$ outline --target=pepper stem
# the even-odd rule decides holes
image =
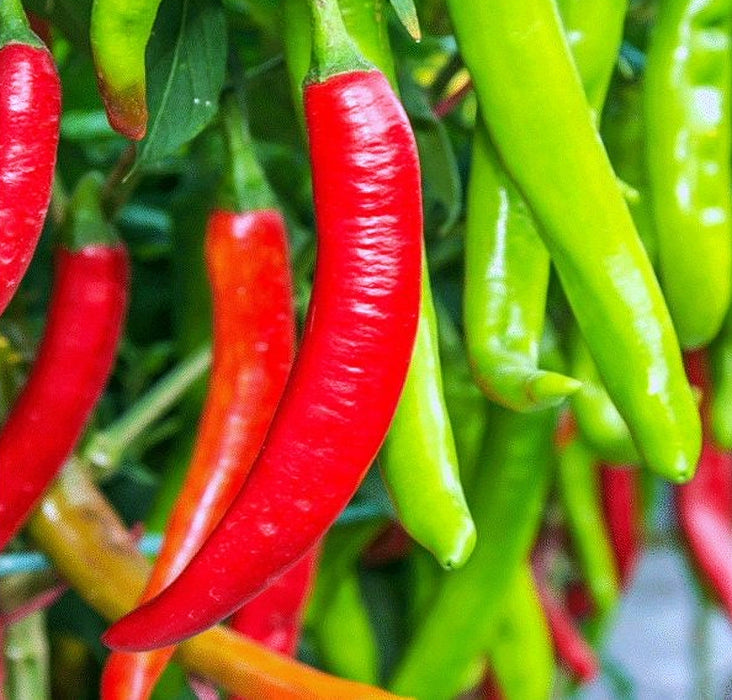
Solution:
[[[90,172],[83,176],[79,181],[69,202],[65,220],[61,230],[60,241],[63,246],[73,251],[77,251],[87,246],[96,245],[112,245],[117,242],[118,238],[113,228],[107,220],[103,211],[102,200],[104,181],[102,175],[96,172]]]
[[[133,407],[105,429],[94,434],[89,440],[83,451],[81,458],[91,467],[95,476],[106,479],[116,472],[121,465],[124,454],[132,443],[136,440],[167,412],[196,381],[205,375],[211,363],[211,350],[209,346],[205,346],[185,359],[152,387]]]
[[[346,29],[336,0],[309,0],[311,9],[312,29],[312,54],[310,71],[305,82],[323,82],[334,75],[359,70],[373,69],[372,65],[361,55]]]
[[[0,48],[13,41],[15,41],[33,46],[42,47],[43,43],[32,31],[26,15],[24,11],[20,0],[0,0]]]
[[[218,198],[218,207],[228,211],[239,212],[267,209],[276,206],[275,197],[268,183],[254,152],[253,140],[243,113],[233,92],[228,92],[222,99],[222,122],[229,156],[224,179]]]

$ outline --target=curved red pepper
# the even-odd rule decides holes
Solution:
[[[291,657],[296,655],[301,629],[304,610],[312,586],[318,559],[318,548],[309,553],[271,585],[239,609],[232,618],[231,627],[252,639],[263,644],[272,650]]]
[[[621,584],[624,588],[628,583],[634,570],[639,554],[641,537],[640,532],[637,474],[635,469],[601,465],[599,470],[600,474],[602,503],[609,534],[612,543]]]
[[[113,365],[126,311],[129,274],[127,251],[119,242],[111,244],[95,243],[84,245],[77,250],[60,249],[57,254],[55,278],[46,328],[35,362],[23,391],[13,406],[0,435],[0,550],[11,539],[65,462],[78,439],[105,385]]]
[[[422,222],[419,166],[414,138],[405,113],[383,75],[375,70],[357,70],[334,75],[305,89],[318,235],[318,252],[313,291],[300,351],[262,451],[246,484],[223,519],[178,579],[162,594],[116,623],[106,634],[103,641],[115,649],[140,650],[181,641],[229,615],[310,550],[337,517],[359,485],[385,437],[406,376],[416,332],[419,306]]]
[[[543,582],[537,582],[540,597],[547,619],[558,660],[582,683],[590,682],[599,675],[600,668],[596,653],[576,627],[569,612]]]
[[[0,188],[0,314],[7,307],[27,269],[39,239],[50,200],[58,140],[61,105],[60,81],[51,55],[45,46],[11,41],[0,48]]]
[[[217,210],[209,218],[205,238],[205,252],[213,299],[213,360],[208,392],[189,470],[168,522],[162,547],[141,600],[146,602],[164,589],[184,568],[225,512],[244,482],[262,444],[285,385],[293,360],[295,344],[295,316],[286,227],[281,214],[273,208],[239,213]],[[176,649],[170,647],[143,654],[114,653],[107,659],[102,678],[102,696],[103,700],[147,698]]]

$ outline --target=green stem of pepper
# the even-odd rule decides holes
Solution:
[[[16,700],[36,700],[40,698],[48,697],[50,681],[49,676],[49,652],[45,627],[45,613],[38,611],[7,627],[4,631],[4,644],[7,697]]]
[[[392,88],[397,89],[396,70],[389,40],[387,16],[385,16],[387,0],[340,0],[338,2],[346,29],[367,61],[373,63],[387,78]]]
[[[83,176],[71,197],[67,211],[67,216],[61,230],[61,241],[66,248],[72,251],[78,251],[85,247],[98,245],[111,246],[118,241],[118,236],[107,220],[101,204],[101,196],[104,182],[102,175],[93,171]]]
[[[257,158],[254,152],[254,143],[242,110],[234,93],[229,91],[222,99],[222,121],[226,136],[226,141],[230,152],[223,182],[219,192],[217,207],[222,210],[238,212],[268,209],[276,206],[275,198]]]
[[[136,440],[168,411],[190,387],[206,374],[211,362],[211,350],[209,346],[205,346],[184,360],[164,377],[123,415],[105,429],[91,436],[82,452],[82,458],[100,478],[109,478],[121,465],[123,455],[129,448],[130,444]]]
[[[49,652],[45,626],[45,614],[43,610],[37,610],[6,626],[2,616],[25,603],[28,589],[37,587],[37,583],[32,576],[22,574],[0,580],[0,597],[2,601],[0,619],[0,646],[4,655],[5,689],[7,697],[16,700],[32,700],[48,697],[50,689]],[[0,684],[0,696],[3,696],[3,689]]]
[[[310,25],[310,13],[307,0],[283,0],[282,29],[285,57],[292,100],[298,120],[303,141],[307,139],[305,125],[303,97],[303,82],[308,72],[312,53],[312,41]]]
[[[143,175],[140,169],[132,169],[138,152],[135,144],[130,144],[123,150],[114,166],[105,181],[102,193],[102,200],[105,213],[110,221],[114,220],[119,211],[129,199]]]
[[[336,0],[309,0],[312,20],[312,53],[311,68],[307,79],[313,82],[323,82],[333,75],[359,70],[367,70],[373,67],[360,55],[346,29]]]
[[[0,48],[11,41],[15,41],[37,47],[44,47],[43,43],[35,34],[31,29],[20,0],[3,0],[0,4]]]

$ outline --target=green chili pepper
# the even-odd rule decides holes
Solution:
[[[422,299],[417,337],[406,382],[396,412],[380,455],[380,466],[385,483],[397,510],[400,521],[412,537],[432,552],[445,569],[459,568],[466,562],[475,545],[476,533],[463,493],[454,439],[443,392],[437,335],[437,325],[426,266],[426,260],[423,256]]]
[[[503,604],[503,611],[490,647],[489,657],[493,671],[505,700],[535,700],[548,699],[551,695],[555,667],[553,645],[548,625],[529,563],[525,562],[519,568]]]
[[[372,684],[377,684],[379,672],[379,653],[374,631],[362,597],[356,567],[360,553],[383,525],[383,521],[374,520],[334,528],[326,538],[321,555],[318,574],[308,607],[306,624],[312,631],[318,654],[326,669],[339,676]]]
[[[730,106],[732,1],[727,0],[667,0],[659,4],[658,13],[647,56],[645,106],[647,121],[647,151],[654,214],[658,232],[660,278],[682,348],[705,346],[717,334],[729,305],[732,274],[732,243],[730,185]]]
[[[711,376],[713,387],[711,394],[711,404],[710,408],[712,433],[717,444],[726,450],[732,450],[732,309],[727,315],[721,331],[710,347],[709,354]]]
[[[571,406],[581,435],[599,459],[613,463],[635,464],[639,462],[638,454],[626,425],[606,391],[599,376],[586,344],[577,331],[571,341],[571,361],[572,373],[582,381],[582,388],[571,398]]]
[[[589,104],[593,110],[595,120],[599,121],[610,83],[613,67],[617,59],[623,32],[623,22],[628,4],[627,0],[592,2],[585,0],[559,0],[558,5],[568,43],[575,60]],[[586,344],[579,334],[575,334],[572,345],[571,374],[582,382],[582,388],[571,397],[571,403],[580,431],[599,456],[610,461],[638,461],[637,453],[625,423],[605,390]]]
[[[333,587],[329,594],[329,599],[317,612],[317,620],[313,626],[315,639],[320,657],[325,669],[337,676],[374,685],[379,681],[379,649],[374,630],[365,606],[356,569],[343,572],[338,585]]]
[[[629,0],[557,0],[566,38],[578,69],[588,102],[595,113],[595,119],[599,120],[616,60],[618,55],[623,33],[623,23]]]
[[[514,410],[529,411],[557,405],[579,388],[579,382],[563,375],[538,369],[539,344],[543,327],[550,267],[548,253],[537,232],[533,217],[514,184],[499,162],[489,138],[479,118],[475,128],[470,181],[468,190],[465,254],[464,324],[469,357],[476,381],[489,398]]]
[[[603,514],[600,491],[599,478],[595,457],[585,445],[575,439],[559,450],[557,473],[557,485],[570,532],[571,540],[582,572],[598,613],[597,632],[604,625],[619,600],[620,584],[613,551]]]
[[[549,255],[539,236],[533,216],[518,190],[500,163],[482,122],[478,118],[474,137],[472,166],[468,197],[464,310],[466,333],[471,360],[478,383],[491,399],[517,410],[534,410],[557,404],[581,386],[575,379],[537,369],[537,359],[545,310],[549,270]],[[598,3],[564,0],[562,7],[565,25],[587,93],[596,112],[600,112],[621,38],[626,0]],[[600,8],[604,14],[597,18]]]
[[[129,138],[139,140],[145,136],[148,116],[146,98],[145,49],[152,31],[160,0],[94,0],[91,13],[90,38],[99,87],[104,101],[110,125],[115,129]]]
[[[602,137],[612,164],[618,177],[637,193],[636,198],[626,198],[634,222],[650,260],[655,263],[658,255],[657,245],[657,236],[651,208],[646,155],[645,119],[643,112],[643,81],[640,77],[629,82],[619,78],[612,86],[603,116],[602,125]]]
[[[475,529],[460,485],[459,470],[449,416],[444,402],[435,316],[426,262],[423,255],[422,294],[418,332],[411,364],[401,399],[380,456],[381,469],[401,522],[412,537],[431,551],[445,568],[458,568],[468,559],[475,543]],[[367,59],[371,61],[395,84],[394,64],[386,30],[383,0],[338,0],[347,30]],[[288,63],[293,86],[300,84],[308,67],[302,58],[310,41],[302,27],[290,27],[285,31]],[[290,0],[285,10],[286,26],[300,19],[302,0]],[[415,460],[419,467],[418,474],[414,468]]]
[[[391,680],[390,687],[396,692],[425,700],[451,698],[460,690],[466,674],[474,663],[487,649],[494,635],[503,600],[521,563],[526,557],[536,534],[552,471],[551,439],[556,423],[556,412],[552,410],[523,414],[492,406],[489,417],[490,427],[481,469],[472,485],[470,503],[478,529],[478,541],[472,557],[462,570],[444,575],[436,592],[430,596],[430,603]],[[435,640],[450,640],[445,645]]]
[[[540,232],[550,253],[561,282],[608,392],[626,421],[647,466],[677,483],[692,477],[700,451],[701,427],[697,407],[683,370],[681,355],[661,292],[640,241],[609,162],[600,141],[552,0],[534,0],[518,3],[507,0],[447,0],[463,57],[472,75],[479,104],[499,154],[541,225]]]

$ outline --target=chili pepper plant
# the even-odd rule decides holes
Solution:
[[[415,698],[423,700],[601,697],[724,697],[732,674],[732,659],[714,654],[732,634],[732,152],[732,1],[721,0],[0,0],[0,696],[3,700],[191,698]],[[639,606],[637,590],[653,579],[660,552],[677,562],[686,607],[668,611],[696,642],[674,687],[652,664],[639,671],[618,622],[632,616],[649,657],[653,657],[653,605],[667,605],[660,590]]]

